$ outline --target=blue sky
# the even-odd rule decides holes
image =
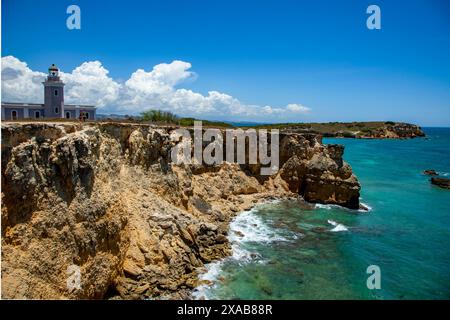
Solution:
[[[101,1],[83,0],[59,1],[2,0],[2,57],[12,56],[24,63],[33,71],[45,72],[51,63],[55,63],[65,72],[70,73],[85,62],[99,61],[113,82],[109,82],[113,88],[123,85],[138,68],[146,72],[132,91],[127,91],[128,99],[100,99],[99,90],[93,83],[85,93],[79,87],[86,77],[66,76],[73,84],[67,87],[69,98],[92,99],[101,105],[101,112],[116,112],[138,113],[148,105],[171,109],[179,114],[199,116],[188,107],[184,108],[179,104],[195,101],[205,104],[204,118],[214,119],[271,121],[349,121],[390,120],[411,122],[426,126],[450,126],[450,2],[445,0],[375,1],[350,0],[278,1],[155,0]],[[175,60],[186,62],[183,73],[166,90],[186,89],[197,98],[193,100],[183,91],[167,99],[165,94],[150,92],[150,86],[154,84],[155,73],[150,74],[154,66]],[[366,9],[371,3],[381,7],[382,30],[366,29]],[[66,26],[66,7],[76,3],[81,9],[81,30],[68,30]],[[14,86],[2,86],[2,96],[11,99],[19,97]],[[243,114],[232,110],[249,107],[255,113]],[[218,98],[208,95],[211,90],[228,95]],[[292,103],[305,109],[289,108],[297,112],[283,112]],[[274,112],[258,113],[265,106],[271,106]],[[117,104],[129,105],[129,109],[121,109]],[[138,101],[129,96],[141,94]],[[74,94],[78,90],[87,97]]]

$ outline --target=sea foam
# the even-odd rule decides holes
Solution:
[[[230,232],[229,239],[231,243],[238,243],[253,242],[268,243],[276,241],[288,241],[288,239],[280,235],[277,231],[266,224],[261,218],[256,215],[254,210],[250,210],[244,212],[240,214],[231,222],[230,227]]]
[[[366,213],[372,211],[373,209],[371,206],[365,203],[361,202],[361,204],[364,208],[368,208],[366,209],[361,208],[359,209],[351,209],[337,205],[333,204],[318,204],[320,203],[315,204],[315,209],[325,209],[323,210],[339,209],[344,210],[352,212],[357,212]]]
[[[256,213],[256,208],[243,212],[233,219],[230,225],[230,229],[228,237],[232,247],[232,255],[224,259],[210,263],[205,266],[206,271],[199,275],[199,280],[207,282],[195,288],[192,294],[194,299],[214,299],[210,289],[215,286],[215,283],[222,272],[223,267],[225,263],[230,262],[240,265],[248,263],[263,263],[265,262],[259,254],[248,250],[246,244],[257,243],[269,244],[275,242],[289,241],[299,238],[294,234],[282,235],[280,231],[271,227],[260,218]]]
[[[333,226],[335,227],[329,231],[333,232],[337,232],[348,231],[348,229],[345,225],[337,223],[338,222],[331,220],[326,221]]]
[[[333,205],[319,204],[318,202],[316,205],[315,203],[315,208],[318,209],[322,209],[331,210],[333,207]],[[336,207],[338,207],[337,205]]]
[[[372,211],[373,209],[372,207],[365,203],[361,202],[361,205],[367,209],[358,209],[358,212],[366,213]]]

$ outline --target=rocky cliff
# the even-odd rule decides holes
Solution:
[[[337,204],[353,208],[358,208],[360,186],[349,165],[342,160],[343,147],[338,145],[324,146],[319,135],[305,134],[288,134],[280,136],[280,170],[271,177],[262,177],[250,167],[227,163],[215,166],[191,165],[174,165],[169,154],[174,146],[173,128],[158,128],[145,125],[102,123],[83,124],[69,123],[42,123],[20,124],[2,124],[2,214],[2,298],[71,298],[185,298],[198,283],[197,274],[205,263],[224,257],[231,252],[227,237],[229,222],[237,213],[267,199],[294,197],[301,197],[308,201]],[[80,271],[80,286],[73,287],[66,284],[74,266]]]
[[[424,137],[426,135],[419,126],[412,124],[405,123],[401,123],[385,122],[384,125],[378,128],[371,128],[364,130],[354,132],[355,138],[395,139],[403,139],[420,137]],[[345,133],[340,132],[337,136],[345,137]]]
[[[325,137],[355,138],[368,139],[403,139],[420,137],[424,137],[426,135],[419,126],[413,124],[387,121],[388,122],[352,122],[348,123],[342,122],[320,123],[281,124],[271,125],[264,125],[259,127],[277,128],[286,133],[307,133],[320,134]]]

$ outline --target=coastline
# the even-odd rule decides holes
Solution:
[[[322,135],[325,138],[343,138],[366,139],[408,139],[427,136],[420,126],[408,123],[387,121],[379,121],[377,122],[341,122],[319,123],[293,123],[277,124],[257,125],[253,128],[278,129],[282,132],[289,133],[316,134]]]
[[[344,236],[350,232],[365,232],[346,223],[346,216],[363,216],[361,209],[350,209],[329,201],[327,188],[334,185],[326,177],[331,175],[336,179],[345,179],[350,172],[342,160],[344,148],[335,144],[323,145],[320,135],[284,134],[282,142],[282,169],[277,176],[263,182],[236,165],[224,164],[219,167],[198,167],[161,166],[163,158],[159,150],[169,150],[171,144],[167,130],[143,125],[113,124],[100,124],[74,125],[66,124],[46,124],[2,125],[3,173],[7,179],[2,179],[3,202],[2,223],[2,245],[5,258],[2,265],[4,297],[32,297],[33,292],[23,291],[23,284],[41,286],[41,293],[50,296],[76,299],[94,296],[105,299],[173,299],[202,298],[194,292],[204,279],[204,267],[223,265],[233,257],[233,243],[236,239],[233,223],[265,205],[291,199],[299,201],[294,207],[305,207],[308,212],[313,206],[319,215],[331,213],[336,217],[325,218],[324,224],[311,232],[319,234],[326,231]],[[66,262],[59,258],[70,259],[83,267],[82,274],[94,282],[82,284],[88,291],[71,293],[51,291],[55,279],[35,280],[32,276],[37,264],[31,264],[30,253],[37,257],[40,264],[54,261],[52,274],[62,274],[60,280],[64,281]],[[297,199],[305,199],[296,188],[300,180],[289,180],[305,164],[310,172],[301,178],[319,182],[318,186],[309,190],[317,201],[313,204]],[[400,146],[429,144],[437,142],[418,139],[407,142],[395,142]],[[101,265],[109,265],[111,271],[105,278],[99,277]],[[18,204],[31,204],[36,207],[21,207],[30,215],[17,215]],[[30,196],[27,201],[9,202],[18,195]],[[154,150],[160,156],[153,158],[145,155],[144,150]],[[18,274],[22,267],[31,271],[28,278]],[[67,201],[62,191],[73,190],[71,201]],[[357,141],[346,140],[347,145],[364,144]],[[77,239],[77,248],[70,244],[72,236]],[[358,196],[358,203],[371,209]],[[54,154],[49,161],[41,156],[50,154]],[[94,288],[103,288],[103,292],[89,291]],[[346,179],[340,190],[346,192]],[[335,170],[338,164],[346,171]],[[378,155],[371,153],[365,159]],[[152,145],[146,141],[159,141]],[[35,180],[41,176],[46,180]],[[256,234],[259,230],[249,230]]]
[[[301,200],[297,197],[288,197],[282,198],[268,200],[264,200],[236,214],[229,222],[227,238],[231,246],[231,250],[230,254],[220,259],[211,262],[201,267],[200,267],[198,275],[198,285],[191,290],[190,298],[194,300],[203,300],[208,298],[205,295],[205,291],[215,284],[220,278],[221,267],[223,263],[229,259],[233,259],[247,261],[253,258],[251,253],[242,250],[238,248],[239,244],[237,242],[237,238],[242,238],[250,236],[241,231],[236,229],[235,224],[237,219],[243,215],[251,213],[260,206],[274,204],[284,200]],[[271,236],[270,234],[264,226],[262,232],[264,236],[260,235],[260,239]],[[255,221],[252,218],[251,225],[261,228],[262,221]]]
[[[354,207],[359,207],[359,184],[350,167],[342,158],[343,148],[336,145],[325,146],[318,135],[282,134],[280,141],[280,169],[277,174],[264,179],[257,174],[258,169],[227,163],[216,166],[177,166],[170,162],[170,151],[175,143],[171,138],[171,129],[140,124],[90,123],[65,123],[2,123],[2,205],[2,246],[4,257],[2,261],[2,294],[4,298],[69,298],[73,299],[106,298],[134,299],[167,297],[178,299],[184,298],[189,290],[197,286],[197,267],[227,256],[231,253],[231,246],[226,236],[230,222],[237,213],[265,200],[300,196],[308,200]],[[79,268],[82,276],[81,290],[69,290],[66,286],[66,269],[72,266]],[[41,272],[40,265],[47,264],[47,271]]]
[[[195,300],[215,299],[216,297],[207,294],[215,285],[221,285],[224,280],[222,266],[230,260],[239,261],[244,264],[249,263],[267,263],[267,261],[261,260],[257,253],[247,251],[241,247],[243,242],[248,241],[269,244],[275,241],[288,241],[304,236],[301,234],[279,235],[276,231],[264,223],[254,212],[265,206],[270,206],[285,202],[296,202],[298,207],[303,207],[315,210],[320,209],[330,210],[334,209],[343,210],[352,214],[363,214],[368,213],[373,210],[370,205],[360,202],[365,209],[351,209],[337,205],[330,204],[310,203],[299,197],[281,197],[281,198],[265,200],[255,204],[250,208],[244,210],[238,213],[230,220],[227,237],[231,247],[231,253],[223,258],[213,261],[199,268],[198,281],[199,284],[190,292],[189,298]],[[346,226],[329,219],[328,222],[331,226],[328,232],[337,232],[348,231]]]
[[[384,305],[415,313],[421,304],[450,300],[450,0],[382,1],[192,1],[56,1],[1,0],[2,37],[0,144],[0,300],[20,312],[43,308],[47,301],[63,301],[87,315],[81,304],[103,304],[111,313],[129,315],[140,306],[151,317],[184,319],[247,318],[302,318],[307,310],[333,318],[358,313],[348,304],[365,304],[371,315],[386,316]],[[15,301],[23,301],[32,308],[17,308]]]

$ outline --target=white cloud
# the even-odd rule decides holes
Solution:
[[[32,102],[43,103],[43,95],[42,82],[44,79],[45,73],[32,71],[25,62],[23,62],[12,56],[2,57],[1,77],[2,81],[1,90],[2,88],[2,101],[15,102]]]
[[[116,102],[119,97],[121,85],[108,76],[109,71],[102,66],[101,62],[97,61],[90,62],[85,62],[71,72],[73,73],[67,73],[61,72],[61,79],[66,83],[65,90],[65,101],[69,104],[91,104],[100,107],[105,107]]]
[[[297,113],[307,113],[311,111],[311,109],[300,104],[288,104],[286,108],[288,110]]]
[[[311,109],[300,104],[291,103],[284,107],[262,106],[245,104],[230,95],[216,91],[209,91],[206,96],[188,89],[178,88],[181,84],[187,80],[196,78],[196,74],[191,71],[191,63],[180,61],[157,64],[150,72],[138,68],[124,83],[120,83],[109,76],[109,71],[98,61],[92,61],[81,64],[70,73],[61,72],[61,78],[66,83],[65,100],[68,104],[92,104],[98,106],[101,113],[117,112],[133,114],[137,114],[149,108],[168,110],[182,116],[206,117],[219,119],[250,120],[263,120],[267,121],[286,120],[300,120],[301,116],[308,113]],[[44,73],[31,70],[25,63],[12,56],[2,57],[2,100],[14,102],[43,102],[42,80],[46,77]]]

